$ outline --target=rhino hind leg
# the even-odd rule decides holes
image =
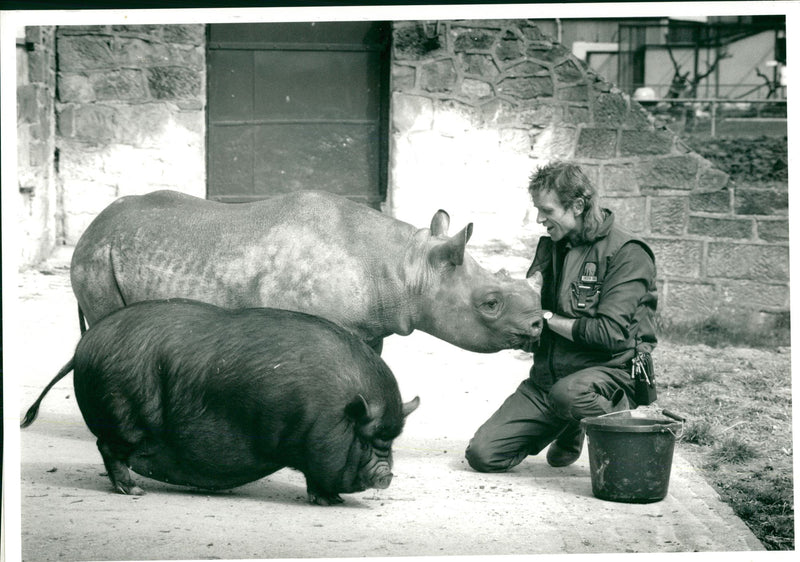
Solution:
[[[313,482],[307,479],[307,491],[308,501],[313,504],[324,506],[337,505],[343,503],[344,501],[338,493],[327,492],[323,490]]]

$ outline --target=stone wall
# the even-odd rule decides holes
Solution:
[[[742,311],[749,315],[789,310],[788,204],[785,190],[736,188],[725,173],[691,150],[669,130],[656,127],[648,112],[527,21],[486,21],[450,21],[424,25],[420,22],[396,22],[393,33],[391,161],[388,210],[397,217],[421,226],[438,207],[450,211],[454,226],[473,220],[476,232],[470,247],[490,267],[494,255],[513,256],[513,273],[520,274],[526,270],[542,231],[526,192],[529,175],[540,165],[557,158],[578,162],[598,187],[607,207],[616,210],[622,224],[647,239],[656,254],[660,289],[660,311],[666,321],[690,321]]]
[[[15,257],[21,266],[37,263],[48,256],[57,243],[57,203],[55,157],[55,125],[54,100],[56,88],[55,69],[55,27],[34,27],[26,29],[24,39],[16,48],[17,78],[17,171],[18,205],[13,214],[17,219],[13,227],[19,228],[19,254]]]
[[[60,180],[63,193],[64,220],[63,229],[65,242],[73,245],[96,214],[119,196],[144,193],[159,189],[173,189],[205,197],[205,117],[206,95],[205,25],[153,25],[131,26],[60,26],[57,31],[58,79],[57,121]]]

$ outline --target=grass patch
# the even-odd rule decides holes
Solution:
[[[659,343],[653,354],[659,388],[657,407],[669,409],[688,418],[677,445],[679,452],[692,462],[768,550],[794,550],[794,532],[791,367],[790,334],[788,316],[777,315],[773,324],[761,327],[764,333],[758,334],[729,319],[712,318],[698,325],[664,326],[659,335]]]
[[[668,321],[663,318],[659,319],[659,333],[661,337],[677,343],[692,344],[701,343],[712,347],[745,346],[759,348],[767,348],[784,347],[790,345],[790,315],[788,311],[770,315],[762,324],[754,322],[744,314],[735,314],[723,317],[717,315],[709,317],[701,322],[687,323]]]
[[[698,421],[691,421],[686,423],[683,434],[681,438],[682,442],[700,445],[710,445],[714,443],[716,439],[712,428],[712,424],[706,420],[700,420]]]
[[[751,445],[739,437],[734,436],[725,438],[714,447],[709,455],[711,460],[719,464],[725,463],[732,464],[741,464],[758,456],[758,451]]]

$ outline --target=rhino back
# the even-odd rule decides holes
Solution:
[[[370,318],[374,284],[398,285],[405,248],[416,229],[409,225],[343,198],[320,192],[298,192],[248,204],[228,204],[213,202],[177,193],[164,191],[119,199],[99,215],[77,244],[73,258],[73,287],[90,325],[116,308],[138,301],[182,296],[226,307],[270,306],[313,313],[350,326]]]

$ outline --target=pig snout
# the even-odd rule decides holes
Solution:
[[[378,489],[384,489],[388,488],[392,480],[393,476],[388,466],[382,465],[376,471],[373,477],[373,486]]]

